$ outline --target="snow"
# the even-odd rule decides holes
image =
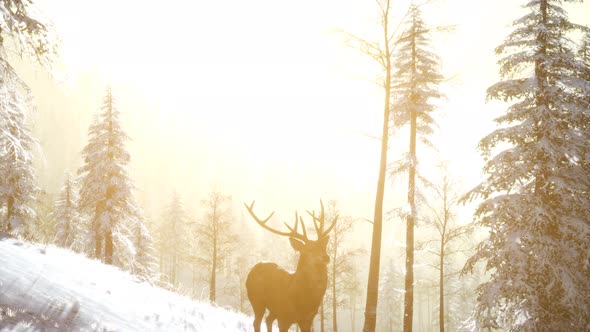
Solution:
[[[248,331],[252,329],[252,318],[245,315],[199,302],[141,281],[135,277],[113,266],[109,266],[64,249],[51,246],[43,246],[17,240],[0,232],[0,332],[29,331],[221,331]]]

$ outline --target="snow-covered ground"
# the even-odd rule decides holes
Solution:
[[[32,244],[10,238],[0,233],[0,332],[17,331],[138,331],[142,332],[155,331],[251,331],[252,318],[204,303],[196,302],[172,292],[141,282],[131,275],[112,266],[108,266],[63,249],[50,246],[46,247]]]

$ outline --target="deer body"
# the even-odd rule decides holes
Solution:
[[[289,227],[290,233],[283,233],[269,228],[266,224],[270,217],[262,221],[256,217],[252,210],[254,202],[251,206],[246,205],[250,213],[257,222],[266,229],[276,234],[288,236],[292,247],[300,253],[296,271],[292,273],[280,268],[274,263],[259,263],[254,266],[249,273],[246,282],[247,294],[254,312],[254,332],[259,332],[262,319],[267,309],[269,312],[266,318],[267,331],[272,331],[272,324],[275,318],[278,322],[280,332],[287,332],[292,324],[298,324],[302,332],[309,332],[325,293],[327,286],[327,265],[329,261],[329,257],[326,252],[326,248],[328,241],[328,234],[335,224],[337,216],[326,231],[323,227],[324,220],[323,203],[320,218],[311,213],[319,240],[308,240],[303,222],[296,214],[296,223],[294,228]],[[299,220],[302,224],[303,234],[297,234],[297,227]]]
[[[286,331],[293,324],[298,324],[303,331],[309,331],[324,295],[327,284],[327,270],[323,276],[323,282],[317,283],[315,277],[306,276],[299,271],[290,273],[279,267],[274,263],[258,263],[253,267],[248,276],[246,283],[249,299],[255,312],[255,331],[259,332],[259,326],[267,308],[269,313],[267,320],[267,331],[271,330],[272,321],[278,319],[280,331]]]

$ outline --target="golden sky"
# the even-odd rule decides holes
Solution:
[[[292,209],[313,209],[321,197],[338,199],[347,215],[371,218],[378,166],[379,142],[367,136],[379,136],[383,93],[372,81],[377,73],[371,61],[345,45],[342,30],[368,38],[378,38],[377,6],[371,0],[259,0],[189,1],[111,0],[97,1],[38,0],[39,7],[53,22],[62,40],[60,64],[56,69],[57,90],[81,108],[70,112],[81,125],[80,139],[84,140],[89,121],[99,106],[104,87],[111,83],[125,121],[124,126],[133,140],[130,144],[139,194],[149,210],[166,203],[172,190],[179,190],[187,201],[198,201],[214,186],[233,195],[237,202],[255,200],[260,210],[276,210],[290,216]],[[502,109],[498,104],[485,104],[485,89],[498,79],[493,50],[509,31],[509,23],[520,16],[519,1],[434,0],[425,14],[427,21],[439,25],[457,25],[455,32],[437,36],[436,49],[443,58],[444,74],[454,78],[442,87],[448,97],[441,108],[440,130],[433,139],[440,149],[441,159],[450,159],[453,170],[467,186],[472,186],[480,175],[481,159],[476,151],[477,141],[494,127],[490,120]],[[590,4],[570,6],[573,21],[585,24],[590,16]],[[392,1],[396,20],[405,12],[408,1]],[[75,157],[68,157],[73,171],[78,167]],[[399,151],[391,151],[391,158],[399,158]],[[403,193],[403,186],[397,185],[394,191]]]

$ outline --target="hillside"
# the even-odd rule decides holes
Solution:
[[[0,233],[0,332],[17,331],[142,331],[251,331],[251,318],[241,314],[213,307],[208,304],[193,301],[185,297],[138,280],[128,273],[63,249],[50,246],[44,247],[13,239]]]

